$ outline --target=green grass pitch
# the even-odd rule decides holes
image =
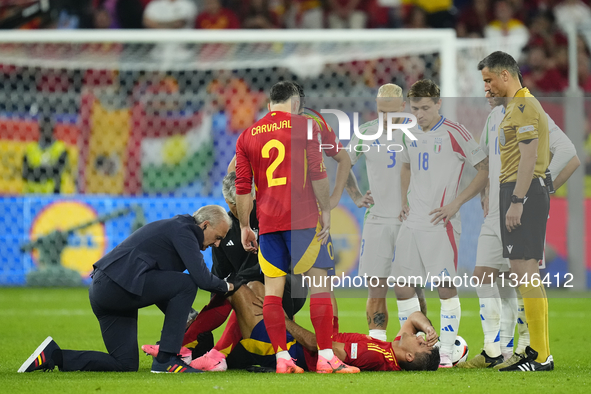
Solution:
[[[19,374],[15,371],[47,335],[51,335],[62,348],[105,351],[100,335],[99,326],[90,308],[86,289],[45,289],[1,288],[0,293],[0,393],[7,393],[204,393],[261,393],[282,391],[286,393],[397,392],[419,393],[423,392],[522,393],[591,393],[591,344],[589,337],[591,318],[591,294],[578,294],[579,298],[568,298],[573,294],[549,292],[551,349],[556,366],[555,372],[535,373],[502,373],[491,370],[442,370],[434,372],[363,372],[358,375],[319,375],[311,373],[296,375],[257,374],[239,371],[178,375],[150,374],[151,357],[141,357],[139,373],[63,373],[59,372]],[[339,301],[341,331],[367,333],[364,292],[343,293]],[[482,345],[482,334],[476,298],[463,297],[462,302],[462,317],[460,333],[468,342],[471,356],[478,353]],[[159,337],[163,316],[154,306],[140,311],[139,332],[139,344],[154,343]],[[398,325],[394,299],[389,299],[391,310],[388,338],[395,336]],[[439,300],[430,297],[428,301],[429,316],[438,329]],[[296,318],[299,323],[311,329],[307,305]],[[206,302],[209,293],[199,292],[194,307],[199,310]],[[218,329],[214,334],[217,339],[222,331]]]

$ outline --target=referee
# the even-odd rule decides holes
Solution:
[[[548,321],[548,304],[545,290],[540,279],[539,262],[543,257],[546,226],[549,210],[549,192],[545,184],[545,173],[550,161],[548,118],[538,100],[520,83],[518,66],[514,58],[505,52],[497,51],[484,58],[477,66],[482,75],[486,91],[493,97],[503,97],[506,110],[505,116],[499,127],[499,140],[501,159],[500,194],[500,211],[501,233],[504,258],[510,258],[511,274],[516,274],[520,292],[523,298],[531,341],[531,345],[526,348],[525,355],[520,361],[499,371],[550,371],[554,369],[554,362],[549,350]]]

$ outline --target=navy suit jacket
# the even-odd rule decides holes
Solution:
[[[147,224],[136,231],[110,252],[104,256],[93,265],[97,269],[102,270],[110,279],[129,292],[141,296],[143,291],[146,272],[155,270],[183,272],[187,270],[197,287],[212,292],[224,293],[228,291],[227,283],[212,274],[204,263],[204,259],[200,249],[204,239],[203,230],[199,228],[191,215],[178,215],[173,218],[158,221]]]

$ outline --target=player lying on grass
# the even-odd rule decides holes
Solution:
[[[410,315],[393,342],[380,341],[364,334],[350,333],[338,333],[338,320],[335,315],[333,331],[333,353],[347,364],[365,371],[435,370],[439,367],[439,349],[432,346],[437,342],[437,335],[429,320],[419,311]],[[260,283],[254,282],[247,286],[243,286],[229,298],[236,313],[242,337],[234,337],[234,342],[230,342],[222,335],[222,340],[226,341],[223,345],[219,344],[204,356],[192,361],[191,366],[198,369],[210,371],[224,371],[228,368],[233,369],[244,369],[258,365],[271,371],[275,370],[276,359],[262,317],[262,303],[253,290],[252,286],[260,286]],[[286,318],[286,340],[289,353],[297,362],[298,369],[315,371],[317,355],[317,347],[316,338],[314,334]],[[149,354],[157,354],[159,347],[152,345],[145,345],[141,348]],[[221,352],[217,348],[228,350],[228,356]],[[425,332],[425,337],[415,335],[420,331]]]

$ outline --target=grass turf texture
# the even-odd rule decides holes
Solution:
[[[47,335],[51,335],[62,348],[105,351],[98,324],[90,308],[86,289],[44,289],[2,288],[0,294],[0,393],[50,392],[69,393],[148,393],[193,392],[262,393],[282,390],[291,393],[302,392],[337,393],[353,390],[360,392],[471,392],[478,393],[512,391],[520,393],[537,392],[591,392],[591,345],[588,334],[591,321],[591,298],[591,294],[581,294],[579,298],[566,298],[569,294],[549,292],[551,345],[556,367],[553,373],[502,373],[491,370],[440,370],[436,372],[363,372],[358,375],[319,375],[312,373],[291,376],[233,371],[222,373],[167,375],[150,373],[151,357],[140,357],[140,369],[138,373],[62,372],[44,373],[40,372],[21,374],[15,372]],[[349,293],[339,299],[340,331],[367,333],[364,292]],[[479,353],[482,345],[482,334],[476,298],[463,297],[462,302],[462,319],[460,333],[469,343],[471,357]],[[163,316],[155,306],[139,310],[139,344],[153,343],[159,338]],[[395,300],[390,298],[389,303],[391,312],[387,338],[393,338],[398,328]],[[429,316],[438,329],[439,300],[428,298]],[[295,319],[311,330],[307,304]],[[207,301],[209,293],[199,292],[194,307],[199,310]],[[219,329],[213,333],[217,340],[221,333]]]

